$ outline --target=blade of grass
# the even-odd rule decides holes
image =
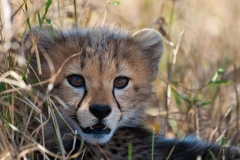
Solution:
[[[212,160],[217,160],[216,156],[212,153],[214,152],[209,151],[209,152],[211,156]]]
[[[65,151],[64,146],[62,142],[61,134],[60,134],[58,125],[57,120],[55,114],[51,111],[50,113],[52,122],[53,124],[52,126],[54,131],[54,135],[55,135],[57,140],[56,140],[58,147],[58,148],[60,151],[61,156],[65,158],[63,159],[67,159],[65,157]]]
[[[132,160],[132,149],[133,145],[132,147],[132,142],[129,142],[128,147],[128,160]]]
[[[117,6],[121,4],[121,2],[119,1],[113,1],[112,4]]]
[[[155,134],[153,130],[152,135],[152,160],[154,160],[154,149],[155,143],[154,145],[155,139]]]
[[[77,22],[78,22],[77,18],[77,14],[76,7],[77,9],[76,4],[76,0],[74,0],[74,19],[76,27],[78,28],[78,26]]]
[[[27,21],[27,24],[30,31],[31,31],[31,27],[30,23],[29,16],[26,17],[28,17],[26,21]],[[28,13],[28,6],[26,2],[25,4],[25,8],[27,15]]]

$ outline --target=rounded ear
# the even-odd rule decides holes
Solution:
[[[30,71],[30,80],[34,81],[37,79],[44,79],[44,80],[51,77],[49,77],[51,74],[49,68],[49,64],[44,56],[44,55],[48,54],[48,56],[52,58],[49,51],[55,45],[58,40],[58,39],[62,37],[62,33],[59,31],[55,29],[51,28],[51,26],[47,25],[42,25],[41,29],[40,26],[35,26],[25,33],[25,34],[22,41],[22,50],[27,61],[31,56],[30,64],[32,68]],[[34,52],[37,50],[38,54]],[[38,68],[41,67],[40,69]]]
[[[158,72],[158,65],[162,55],[164,48],[163,38],[161,34],[157,31],[153,29],[147,28],[139,31],[138,31],[132,35],[133,40],[137,43],[137,45],[143,53],[148,60],[151,65],[153,71],[153,75],[156,76]]]
[[[38,25],[33,27],[28,31],[25,34],[22,41],[22,46],[23,52],[25,55],[26,58],[31,52],[31,49],[34,44],[35,43],[36,43],[45,49],[50,48],[51,46],[54,42],[55,38],[60,36],[60,34],[58,30],[50,28],[52,27],[44,23],[40,29],[40,26]]]

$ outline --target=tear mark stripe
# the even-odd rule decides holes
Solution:
[[[117,106],[121,112],[121,107],[119,103],[116,98],[114,91],[114,88],[112,92],[112,93],[115,100],[117,104]]]

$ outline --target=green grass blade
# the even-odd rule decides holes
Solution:
[[[27,24],[31,32],[31,27],[29,17],[27,19]],[[28,11],[28,7],[26,2],[25,4],[25,9],[27,13]]]
[[[121,2],[119,1],[115,1],[113,2],[112,3],[112,4],[117,6],[121,4]]]
[[[52,0],[48,0],[46,4],[44,16],[45,17],[48,12],[48,10],[52,3]]]
[[[76,6],[76,0],[74,0],[74,19],[76,26],[77,27],[78,27],[77,24],[77,13],[76,9],[77,11]]]
[[[54,41],[54,37],[53,28],[51,23],[51,19],[45,18],[48,24],[50,25],[51,29],[51,39],[53,43]]]
[[[223,136],[221,140],[221,144],[223,147],[226,143],[226,141],[224,137]]]
[[[155,138],[155,134],[153,130],[152,135],[152,160],[154,160],[154,147],[155,143],[154,145]]]
[[[128,160],[132,160],[132,142],[129,142],[128,147]]]
[[[177,104],[180,105],[181,105],[181,98],[177,92],[174,88],[171,88],[172,90],[173,95]]]
[[[210,154],[212,158],[212,160],[217,160],[216,156],[212,153],[214,152],[209,151]]]
[[[6,90],[6,86],[4,82],[0,82],[0,92],[2,92]]]
[[[37,15],[38,13],[38,19],[40,28],[39,30],[39,32],[42,26],[42,22],[43,23],[41,19],[40,12],[38,11]]]
[[[19,133],[23,134],[23,132],[17,128],[17,127],[13,125],[0,113],[0,119],[11,128],[15,131],[19,132]]]

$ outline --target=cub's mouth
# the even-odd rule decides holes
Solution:
[[[100,122],[92,126],[84,128],[82,127],[80,127],[85,134],[109,134],[111,131],[111,129],[107,128],[105,125]]]

